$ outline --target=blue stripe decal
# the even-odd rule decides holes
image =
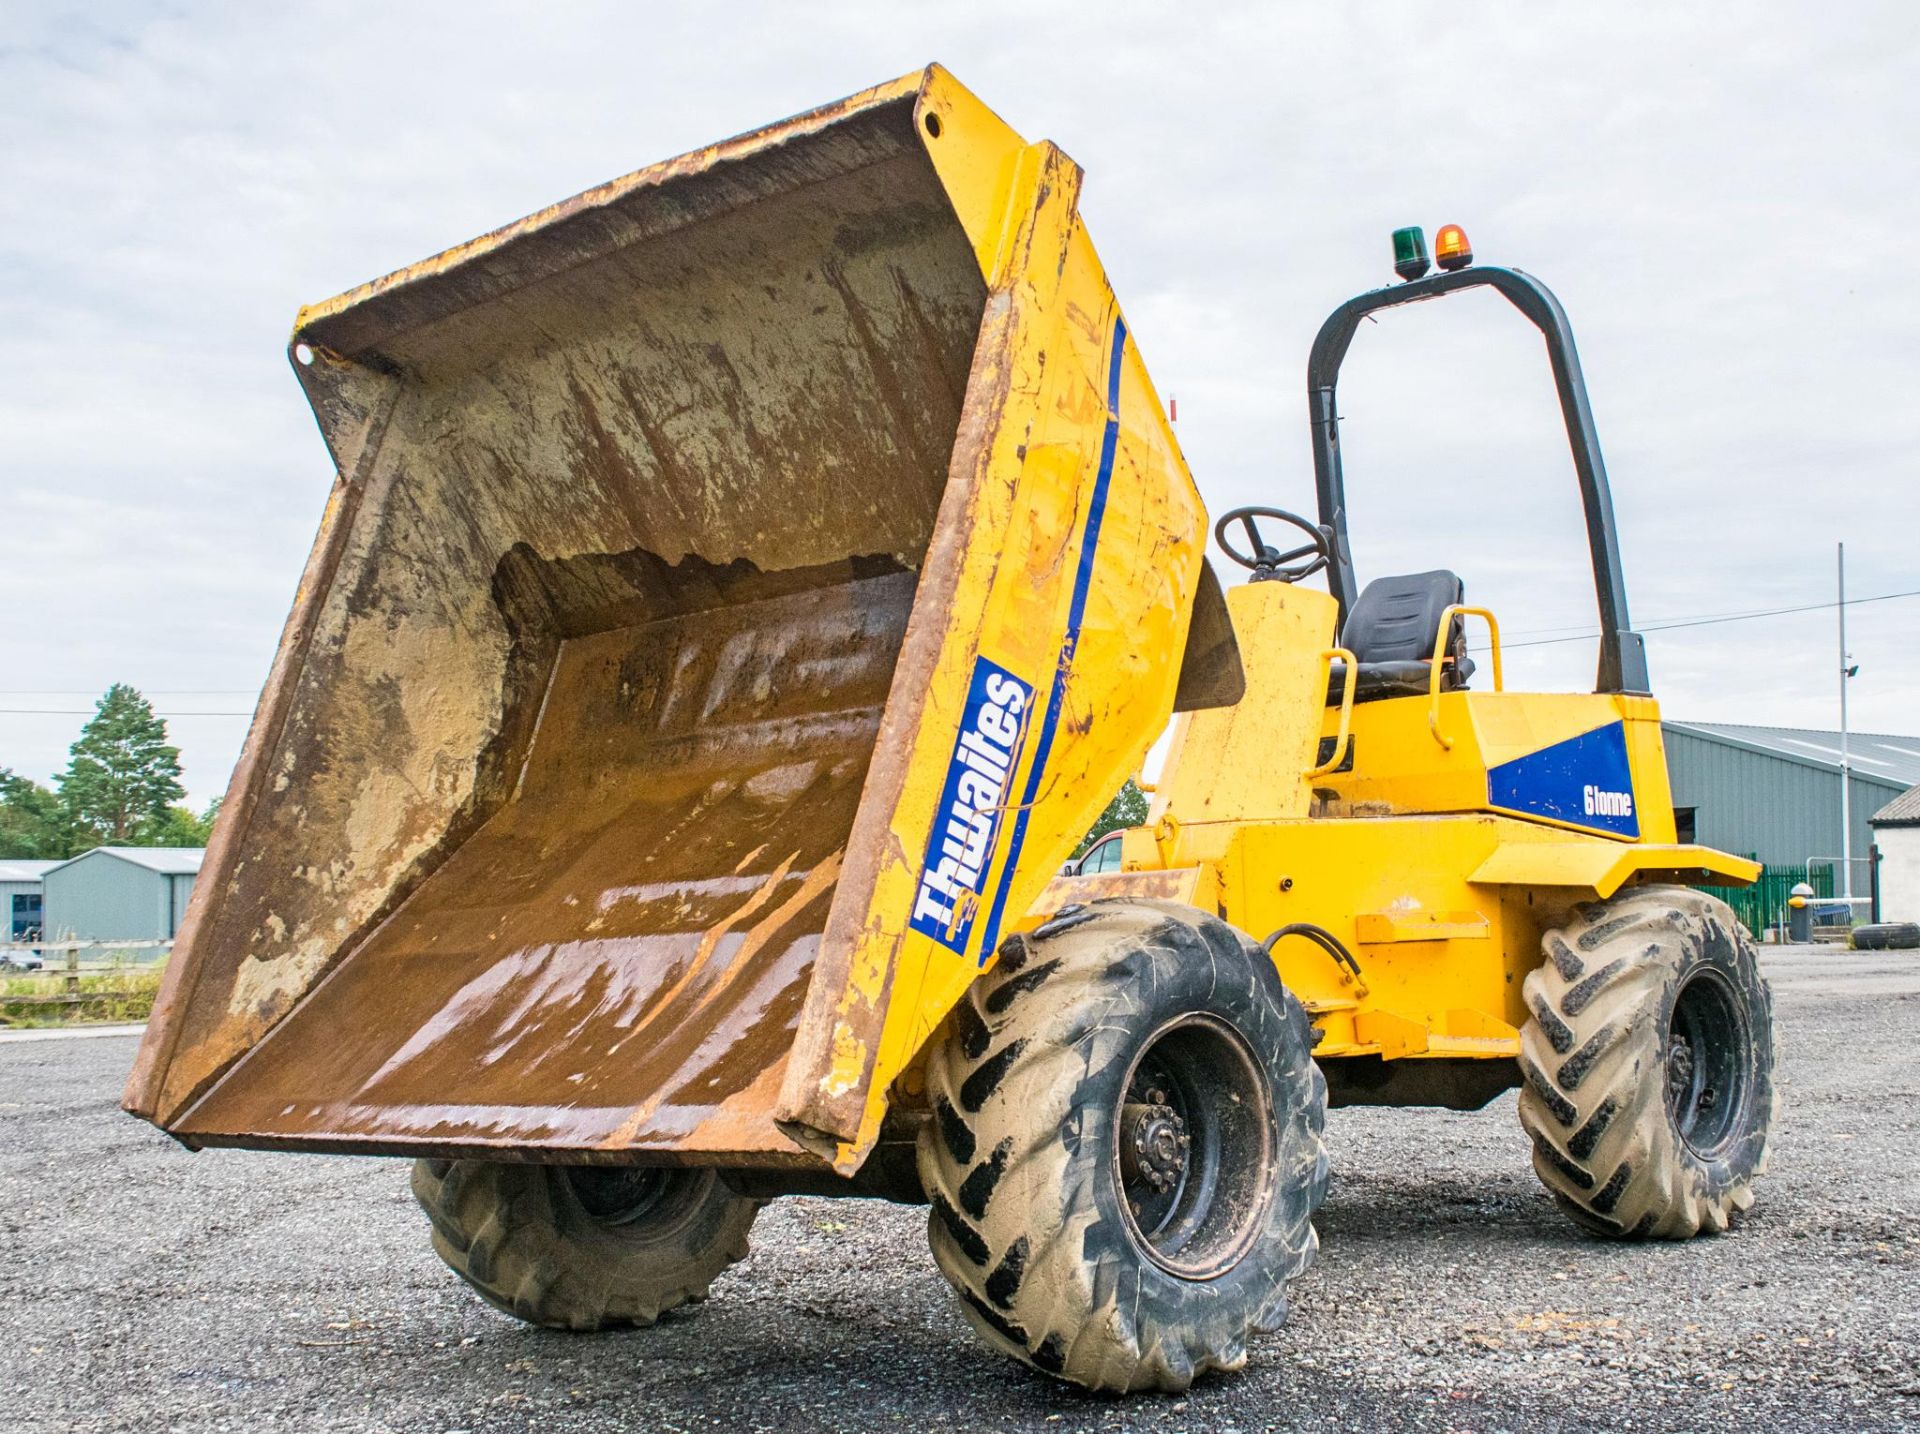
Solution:
[[[1616,721],[1490,768],[1488,773],[1489,805],[1517,813],[1541,815],[1550,819],[1630,838],[1640,837],[1624,724]]]
[[[1084,531],[1064,639],[1049,693],[1047,706],[980,949],[980,965],[996,950],[1011,883],[1017,870],[1030,815],[1050,753],[1062,708],[1065,688],[1079,638],[1117,447],[1119,428],[1119,389],[1126,334],[1124,319],[1115,318],[1108,383],[1108,411],[1099,463]]]

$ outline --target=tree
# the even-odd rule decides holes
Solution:
[[[136,689],[117,682],[107,690],[71,750],[71,763],[59,779],[61,797],[80,837],[98,843],[128,843],[144,829],[165,823],[169,806],[184,796],[178,749],[168,744],[165,723]]]
[[[1116,830],[1126,829],[1144,824],[1148,811],[1148,797],[1130,776],[1073,853],[1076,858],[1083,854],[1099,839]]]
[[[143,825],[137,833],[132,845],[163,847],[205,847],[208,843],[220,803],[216,798],[202,813],[197,814],[184,804],[177,803],[169,806],[161,820]]]
[[[69,827],[62,803],[53,790],[0,766],[0,858],[33,859],[62,859],[72,854]]]

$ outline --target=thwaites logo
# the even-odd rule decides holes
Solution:
[[[1032,687],[991,661],[977,657],[962,718],[925,856],[909,926],[958,954],[965,950],[991,862],[1025,738],[1032,704]]]

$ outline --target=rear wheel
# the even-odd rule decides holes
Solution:
[[[1241,1367],[1251,1335],[1277,1327],[1286,1314],[1285,1283],[1309,1264],[1318,1245],[1310,1220],[1325,1194],[1324,1083],[1310,1056],[1311,1032],[1301,1007],[1283,990],[1270,959],[1223,922],[1173,902],[1107,901],[1069,909],[1036,931],[1003,943],[997,965],[967,993],[928,1059],[928,1087],[934,1117],[920,1138],[920,1173],[931,1204],[930,1245],[984,1341],[1045,1372],[1099,1390],[1183,1389],[1204,1369]]]
[[[1535,1170],[1564,1210],[1584,1227],[1606,1235],[1678,1238],[1725,1230],[1731,1218],[1753,1204],[1752,1182],[1764,1169],[1774,1104],[1771,1000],[1752,946],[1725,904],[1691,889],[1651,886],[1581,909],[1575,922],[1544,936],[1545,963],[1526,978],[1524,991],[1532,1015],[1523,1032],[1520,1119],[1533,1140]]]
[[[734,1193],[712,1169],[552,1166],[475,1161],[420,1160],[414,1166],[411,1189],[433,1223],[433,1247],[447,1265],[487,1301],[522,1320],[547,1327],[589,1330],[622,1325],[651,1325],[665,1311],[704,1299],[714,1277],[747,1254],[747,1235],[760,1203]]]

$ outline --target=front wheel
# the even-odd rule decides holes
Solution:
[[[933,1116],[918,1146],[933,1254],[983,1341],[1043,1371],[1096,1390],[1183,1389],[1204,1369],[1239,1369],[1253,1334],[1275,1328],[1286,1315],[1285,1283],[1308,1266],[1318,1245],[1310,1219],[1325,1195],[1324,1082],[1311,1057],[1311,1027],[1263,952],[1223,922],[1178,903],[1116,900],[1075,908],[1002,946],[997,965],[964,996],[928,1059],[927,1085]]]
[[[450,1268],[488,1302],[530,1324],[578,1330],[653,1324],[667,1310],[703,1300],[714,1278],[747,1253],[747,1235],[761,1203],[734,1193],[715,1170],[541,1165],[478,1161],[419,1160],[413,1169],[412,1191],[432,1222],[434,1250]]]
[[[1774,1107],[1772,1003],[1753,948],[1728,907],[1703,893],[1685,888],[1647,887],[1581,909],[1573,923],[1544,936],[1545,963],[1527,977],[1523,990],[1532,1015],[1522,1034],[1520,1119],[1533,1141],[1535,1170],[1565,1212],[1589,1230],[1612,1236],[1679,1238],[1725,1230],[1733,1216],[1753,1204],[1752,1182],[1764,1169]]]

